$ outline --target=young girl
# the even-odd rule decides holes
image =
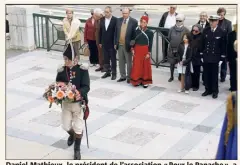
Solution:
[[[181,75],[181,79],[180,90],[177,92],[184,92],[184,90],[186,94],[189,94],[189,90],[191,83],[191,73],[193,69],[192,68],[191,60],[192,56],[192,52],[191,43],[192,40],[191,35],[190,33],[187,33],[183,35],[183,41],[179,44],[177,52],[179,58],[178,67],[178,71]]]

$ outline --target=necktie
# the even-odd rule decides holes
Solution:
[[[123,23],[126,24],[126,20],[125,18]]]
[[[204,28],[204,24],[201,24],[202,28]]]

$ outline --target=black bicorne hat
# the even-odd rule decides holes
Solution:
[[[69,45],[68,43],[67,47],[63,53],[63,56],[66,56],[69,60],[73,60],[72,57],[72,51],[70,43]]]

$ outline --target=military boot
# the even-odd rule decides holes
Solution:
[[[82,135],[80,134],[76,134],[76,136],[74,146],[74,160],[81,160],[80,146],[81,146]]]

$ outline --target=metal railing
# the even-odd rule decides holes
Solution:
[[[63,51],[66,43],[65,40],[65,35],[63,31],[62,19],[63,21],[64,17],[62,16],[57,16],[44,14],[34,13],[33,16],[34,36],[36,48],[40,48],[47,49],[47,51],[53,50],[56,51]],[[163,34],[162,31],[166,30],[167,29],[156,27],[147,27],[150,29],[154,32],[154,38],[152,51],[151,56],[152,65],[154,65],[157,67],[161,66],[163,67],[167,67],[170,65],[168,64],[163,64],[161,63],[162,59],[162,41],[169,42]],[[80,30],[81,34],[80,50],[80,54],[83,54],[84,48],[85,47],[84,40],[84,28],[86,20],[87,19],[79,19],[81,22]]]

